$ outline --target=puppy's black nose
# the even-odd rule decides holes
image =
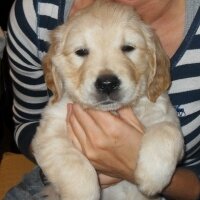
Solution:
[[[115,91],[119,88],[120,85],[120,81],[117,76],[109,74],[105,74],[107,75],[100,75],[97,79],[95,83],[95,88],[96,86],[97,91],[108,95]]]

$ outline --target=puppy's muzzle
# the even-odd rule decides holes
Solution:
[[[110,95],[118,90],[120,86],[121,82],[117,76],[116,75],[108,74],[104,74],[106,75],[101,75],[97,78],[95,83],[95,87],[98,93],[109,96]]]

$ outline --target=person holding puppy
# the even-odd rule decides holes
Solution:
[[[182,162],[177,168],[171,182],[161,194],[170,199],[191,200],[200,198],[200,151],[199,147],[200,141],[200,120],[199,116],[200,110],[199,84],[200,80],[199,67],[200,60],[198,50],[200,47],[199,38],[200,10],[200,1],[169,0],[165,1],[151,0],[117,0],[115,1],[133,6],[145,22],[151,25],[159,37],[162,44],[171,60],[172,84],[169,90],[169,93],[172,103],[176,108],[181,124],[185,140],[186,154]],[[16,0],[10,14],[10,20],[8,26],[8,43],[7,48],[11,69],[11,76],[13,81],[14,95],[14,105],[13,109],[16,126],[15,135],[16,142],[21,152],[31,159],[33,159],[31,153],[31,141],[34,135],[40,119],[40,115],[51,94],[47,89],[43,77],[43,70],[41,66],[41,61],[48,49],[48,33],[77,11],[93,3],[93,0],[80,0],[70,1],[60,0],[56,2],[49,0],[45,1],[35,0],[28,1],[24,0]],[[102,188],[108,187],[113,184],[125,179],[134,183],[133,171],[136,167],[138,154],[144,130],[143,126],[134,115],[130,108],[125,108],[118,111],[119,116],[117,117],[105,112],[90,110],[85,111],[78,104],[69,104],[68,109],[67,123],[70,129],[71,136],[75,145],[87,156],[99,174],[99,178]],[[28,175],[22,184],[26,185],[33,176],[38,178],[32,185],[41,185],[38,189],[34,190],[30,188],[26,191],[19,185],[14,188],[6,195],[5,199],[24,199],[24,191],[32,199],[36,197],[42,186],[41,178],[38,168]],[[119,152],[118,146],[113,145],[113,139],[117,134],[118,138],[117,143],[123,147]],[[94,130],[101,130],[96,134],[94,139]],[[107,129],[101,129],[102,125],[110,128]],[[92,134],[94,140],[88,140]]]

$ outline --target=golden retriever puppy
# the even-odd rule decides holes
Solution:
[[[50,49],[44,59],[44,68],[47,86],[52,90],[53,94],[43,113],[41,121],[32,143],[33,152],[38,163],[62,200],[135,200],[160,199],[158,195],[170,181],[177,164],[183,154],[183,140],[176,114],[171,104],[166,91],[170,84],[169,65],[169,60],[162,48],[159,41],[150,27],[141,20],[131,7],[112,2],[101,0],[75,14],[64,24],[60,26],[52,33]],[[93,108],[108,111],[113,111],[125,106],[132,106],[137,116],[146,129],[142,142],[136,169],[134,173],[136,178],[135,185],[126,181],[121,182],[104,190],[100,190],[96,171],[84,155],[74,147],[67,133],[66,119],[67,113],[66,106],[68,102],[76,102],[87,108]]]

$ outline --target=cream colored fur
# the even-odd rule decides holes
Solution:
[[[176,113],[171,105],[166,91],[170,84],[169,67],[169,60],[162,48],[159,41],[154,33],[137,15],[130,7],[101,0],[79,12],[64,24],[53,31],[51,39],[51,46],[44,60],[44,68],[47,85],[54,93],[43,113],[42,118],[32,143],[33,152],[38,163],[62,200],[138,200],[161,199],[157,196],[153,197],[162,191],[170,181],[178,162],[183,154],[183,141]],[[66,119],[67,113],[66,106],[68,102],[77,102],[86,108],[91,107],[107,111],[116,110],[125,106],[132,106],[137,116],[145,128],[145,133],[143,138],[136,170],[134,174],[136,178],[136,185],[124,181],[101,191],[99,185],[96,171],[84,155],[74,147],[67,133]],[[99,75],[115,75],[120,81],[119,88],[111,95],[104,95],[95,88],[95,83]],[[82,54],[86,49],[88,54],[80,55],[80,49]],[[128,50],[126,46],[134,48]]]

